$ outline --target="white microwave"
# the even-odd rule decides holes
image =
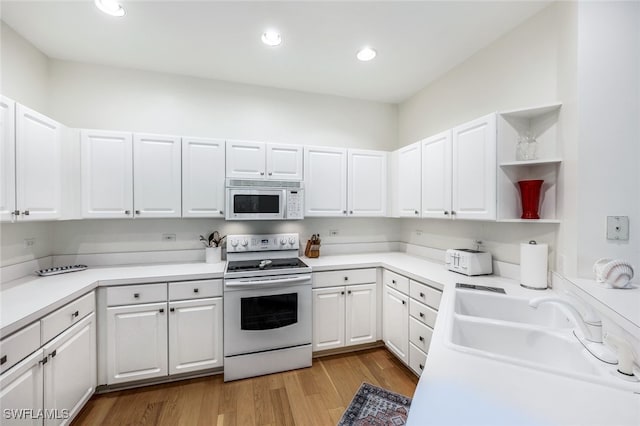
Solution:
[[[304,196],[303,183],[299,181],[281,181],[234,179],[226,179],[226,210],[225,219],[230,220],[298,220],[304,218]]]

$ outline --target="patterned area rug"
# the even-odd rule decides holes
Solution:
[[[367,383],[363,383],[359,389],[339,422],[338,426],[378,426],[389,425],[393,426],[406,424],[408,412],[412,399],[407,397]]]

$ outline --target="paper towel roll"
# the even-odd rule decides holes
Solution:
[[[534,240],[528,243],[522,243],[520,247],[520,282],[523,287],[534,289],[547,289],[548,252],[548,244],[536,244]]]

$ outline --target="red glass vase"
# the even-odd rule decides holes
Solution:
[[[521,181],[517,181],[520,189],[522,205],[522,212],[521,219],[540,219],[538,211],[539,209],[541,188],[544,181],[542,180],[525,180]]]

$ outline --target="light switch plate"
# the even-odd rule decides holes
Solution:
[[[629,216],[607,216],[607,240],[629,241]]]

